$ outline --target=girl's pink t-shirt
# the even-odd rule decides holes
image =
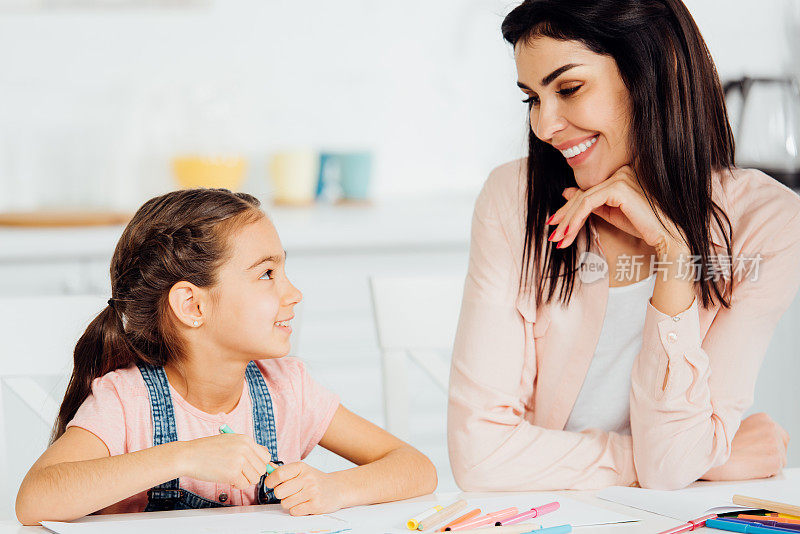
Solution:
[[[339,397],[312,379],[299,359],[288,357],[256,361],[266,381],[271,397],[277,431],[277,447],[280,460],[286,464],[299,461],[306,457],[319,442],[327,429],[339,405]],[[153,443],[153,427],[149,394],[141,374],[136,366],[114,371],[95,379],[92,384],[92,392],[66,427],[76,426],[92,432],[104,442],[112,456],[137,451],[151,447]],[[170,385],[169,389],[173,404],[178,437],[182,441],[217,435],[222,424],[226,424],[237,432],[254,436],[251,399],[248,386],[245,380],[240,401],[230,413],[207,414],[191,405]],[[227,485],[181,477],[180,487],[208,499],[230,505],[257,504],[255,486],[243,491]],[[104,509],[100,513],[142,512],[147,504],[147,493],[142,492]]]

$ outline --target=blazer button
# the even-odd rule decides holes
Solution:
[[[670,343],[674,343],[676,342],[678,337],[676,333],[674,332],[670,332],[667,334],[667,338]]]
[[[219,494],[218,500],[223,503],[227,501],[228,500],[228,496],[225,492]]]

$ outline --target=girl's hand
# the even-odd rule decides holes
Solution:
[[[564,248],[573,243],[589,215],[593,213],[629,234],[642,239],[660,255],[676,252],[690,253],[688,247],[681,239],[681,233],[673,222],[667,219],[659,209],[658,218],[637,182],[632,168],[626,164],[603,182],[584,191],[575,187],[565,189],[563,195],[568,201],[547,222],[551,225],[557,225],[549,240],[559,242],[556,248]]]
[[[787,450],[789,439],[788,433],[765,413],[756,413],[743,420],[732,441],[732,452],[727,462],[708,471],[702,478],[709,480],[740,480],[769,477],[778,473],[787,464]]]
[[[186,441],[180,453],[184,466],[182,471],[185,476],[199,480],[231,485],[240,490],[246,490],[259,482],[260,478],[266,471],[266,467],[271,457],[267,448],[257,444],[251,437],[241,434],[221,434],[214,436]]]
[[[265,479],[265,486],[273,489],[275,497],[281,499],[281,506],[293,516],[330,513],[338,510],[342,507],[341,500],[342,490],[338,487],[334,475],[322,472],[302,462],[296,462],[279,467]]]

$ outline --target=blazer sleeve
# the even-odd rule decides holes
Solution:
[[[502,174],[496,170],[489,178],[477,200],[472,221],[469,263],[451,368],[448,411],[448,441],[451,465],[457,484],[466,491],[571,489],[596,488],[611,485],[628,485],[636,480],[630,436],[592,430],[579,433],[548,429],[530,423],[536,372],[536,358],[533,332],[535,317],[524,317],[517,306],[522,245],[514,243],[514,234],[503,223],[518,201],[508,202],[507,184],[501,184]]]
[[[725,463],[730,456],[732,440],[741,422],[742,415],[752,404],[757,374],[778,320],[791,303],[800,283],[800,218],[797,201],[790,210],[781,210],[779,204],[773,204],[774,215],[753,225],[753,232],[745,240],[745,246],[758,244],[760,249],[751,253],[740,252],[741,266],[748,266],[738,275],[734,272],[731,308],[720,307],[706,334],[701,337],[697,297],[688,310],[673,317],[666,315],[648,303],[643,334],[643,344],[632,369],[631,414],[634,460],[640,484],[644,487],[663,489],[681,488],[703,476],[709,469]]]

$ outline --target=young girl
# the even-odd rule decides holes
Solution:
[[[47,520],[71,520],[89,514],[200,508],[278,502],[292,515],[328,513],[343,507],[408,498],[434,491],[437,483],[435,468],[420,452],[341,406],[337,397],[310,378],[300,360],[284,357],[289,351],[293,309],[303,296],[289,281],[284,270],[285,254],[275,229],[253,196],[220,189],[197,189],[172,192],[148,201],[138,210],[121,236],[111,262],[112,297],[79,340],[75,348],[73,373],[54,429],[53,443],[33,465],[21,485],[16,502],[17,518],[25,525]],[[323,473],[301,462],[318,443],[360,466],[335,473]],[[220,433],[226,425],[236,433]],[[270,463],[274,471],[265,477]]]

